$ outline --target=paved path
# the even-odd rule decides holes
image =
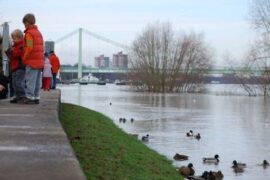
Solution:
[[[56,91],[44,92],[41,95],[40,105],[30,105],[10,104],[8,100],[0,100],[0,180],[84,180],[85,178],[77,160],[59,121],[60,91],[58,90],[54,90]]]

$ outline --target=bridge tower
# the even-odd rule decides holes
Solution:
[[[82,77],[82,28],[79,28],[79,44],[78,48],[79,46],[78,51],[79,49],[78,56],[78,79],[80,80]]]
[[[5,76],[8,76],[9,74],[9,64],[8,57],[6,55],[5,50],[10,46],[9,33],[9,27],[8,22],[4,22],[4,24],[2,24],[3,28],[2,46],[2,69],[3,71]]]

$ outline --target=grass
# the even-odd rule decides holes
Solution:
[[[154,180],[158,179],[163,180],[183,179],[176,171],[171,162],[165,157],[150,149],[136,138],[128,135],[115,125],[112,120],[100,113],[79,106],[68,104],[61,104],[61,122],[67,134],[75,153],[79,160],[82,168],[88,179],[100,179],[109,180],[113,179],[118,180]]]

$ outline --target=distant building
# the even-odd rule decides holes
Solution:
[[[128,55],[126,54],[121,53],[123,52],[118,52],[117,54],[113,54],[113,67],[122,68],[127,68],[128,66]]]
[[[103,56],[105,55],[100,55],[99,57],[95,57],[95,67],[102,68],[108,68],[110,63],[110,58],[108,57]]]
[[[45,41],[45,52],[49,53],[50,51],[54,51],[54,41]]]

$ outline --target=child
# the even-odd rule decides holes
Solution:
[[[23,18],[23,23],[26,29],[24,32],[25,32],[25,49],[23,57],[23,62],[26,66],[25,75],[26,85],[25,94],[26,92],[26,97],[22,104],[39,104],[40,94],[40,86],[41,70],[43,69],[44,65],[44,43],[42,35],[35,24],[35,17],[34,15],[29,13],[30,14],[26,14]]]
[[[44,54],[45,58],[45,62],[42,75],[43,79],[42,77],[42,86],[44,91],[49,91],[50,89],[51,84],[52,70],[51,72],[52,65],[50,63],[50,59],[49,61],[48,54],[46,53]]]
[[[6,51],[6,53],[10,60],[10,65],[12,77],[12,83],[14,91],[15,99],[14,97],[11,101],[10,99],[10,103],[19,103],[17,102],[25,98],[25,67],[22,62],[23,48],[23,34],[21,30],[17,29],[11,33],[11,35],[13,42],[13,46]]]

